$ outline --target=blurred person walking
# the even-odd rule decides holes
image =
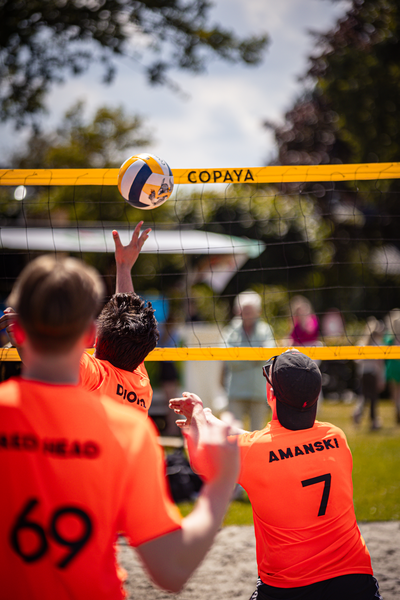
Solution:
[[[389,387],[390,395],[394,405],[395,411],[395,419],[397,424],[400,424],[400,359],[388,359],[386,362],[386,377]],[[387,345],[400,345],[400,318],[398,309],[394,309],[389,315],[390,320],[386,326],[387,330],[384,339],[384,343]],[[390,317],[394,312],[395,318],[393,319]]]
[[[382,359],[365,359],[357,361],[359,374],[361,381],[361,395],[357,403],[356,408],[353,414],[353,420],[356,425],[360,424],[366,404],[369,403],[370,407],[370,426],[371,430],[376,430],[381,428],[381,422],[378,416],[377,411],[379,395],[383,390],[385,386],[385,361]],[[384,323],[372,316],[368,318],[365,328],[363,337],[359,341],[359,346],[378,346],[383,344]]]

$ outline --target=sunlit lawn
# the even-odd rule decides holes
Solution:
[[[366,408],[363,422],[357,428],[352,421],[353,404],[335,403],[327,400],[323,404],[318,415],[318,421],[328,421],[340,427],[346,434],[353,456],[354,505],[358,521],[395,520],[400,520],[400,425],[395,425],[393,405],[388,401],[380,401],[379,408],[379,414],[382,420],[382,429],[375,431],[369,431],[369,420]],[[253,523],[250,503],[246,501],[232,501],[223,525],[249,525]],[[187,514],[193,508],[191,503],[180,504],[181,514]]]

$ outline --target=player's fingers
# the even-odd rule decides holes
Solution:
[[[182,407],[180,408],[188,407],[192,406],[194,404],[190,397],[187,397],[183,396],[179,398],[171,398],[169,401],[169,406],[172,407]]]
[[[10,314],[4,314],[0,319],[0,329],[2,329],[11,326],[13,323],[15,318],[14,313]]]
[[[153,230],[150,228],[146,230],[139,236],[138,243],[140,250],[143,246],[143,245],[148,238],[149,237],[149,233]]]
[[[177,426],[181,429],[184,429],[188,428],[188,424],[187,420],[176,420],[175,422]]]
[[[179,403],[169,403],[169,408],[174,411],[175,414],[180,415],[181,415],[187,418],[191,418],[192,412],[192,407],[190,404],[189,408],[186,403],[181,404]]]
[[[141,240],[142,238],[147,239],[149,235],[149,234],[152,230],[153,229],[149,228],[145,230],[141,233],[141,234],[139,239]]]
[[[116,251],[117,250],[123,247],[118,233],[116,230],[113,230],[112,233],[115,246]]]
[[[196,404],[203,406],[203,404],[201,398],[195,394],[191,392],[183,392],[182,395],[182,397],[188,401],[190,401],[193,405]]]
[[[135,229],[134,229],[130,243],[131,244],[132,244],[136,243],[137,239],[138,239],[141,227],[143,225],[143,221],[140,221],[135,227]]]
[[[184,415],[186,411],[186,413],[191,412],[186,410],[184,410],[184,406],[179,402],[170,402],[169,404],[169,408],[175,412],[176,414],[180,414]]]
[[[169,400],[169,407],[171,408],[176,407],[180,407],[182,402],[182,398],[173,398]]]

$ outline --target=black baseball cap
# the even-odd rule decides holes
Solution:
[[[271,368],[271,379],[276,399],[277,416],[281,425],[287,429],[294,430],[299,430],[311,428],[315,422],[318,400],[321,389],[321,374],[317,365],[307,356],[295,350],[289,350],[278,356]]]

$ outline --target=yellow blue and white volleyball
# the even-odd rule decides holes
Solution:
[[[163,160],[154,155],[142,153],[131,157],[124,162],[120,168],[118,178],[118,189],[126,201],[136,208],[147,210],[160,206],[169,198],[172,193],[174,184],[171,170],[167,163]]]

